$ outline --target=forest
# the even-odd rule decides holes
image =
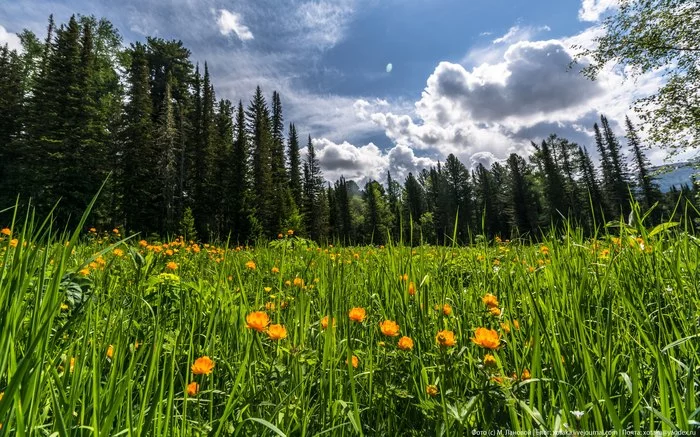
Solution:
[[[629,118],[624,120],[625,138],[618,138],[605,115],[592,127],[596,144],[580,145],[555,135],[533,141],[529,157],[514,154],[487,167],[479,163],[472,169],[451,154],[442,163],[397,181],[389,172],[383,182],[370,180],[361,187],[351,180],[326,181],[314,148],[313,133],[302,133],[284,119],[281,95],[274,90],[269,100],[259,86],[248,101],[218,98],[206,62],[200,66],[182,42],[149,37],[125,47],[118,30],[108,21],[90,16],[73,16],[66,24],[56,24],[51,16],[44,41],[27,29],[20,35],[23,51],[0,48],[0,206],[33,205],[40,216],[51,211],[58,227],[74,225],[104,182],[89,225],[105,229],[118,227],[147,236],[182,235],[189,239],[246,243],[261,238],[273,238],[289,229],[316,241],[338,241],[350,244],[384,244],[387,240],[436,243],[469,242],[478,234],[506,239],[520,236],[537,240],[544,232],[570,220],[591,236],[609,220],[627,219],[635,201],[643,212],[650,211],[647,223],[661,223],[679,209],[691,220],[697,217],[698,188],[692,184],[663,194],[657,186],[638,131]],[[0,220],[9,223],[12,211],[7,209]]]

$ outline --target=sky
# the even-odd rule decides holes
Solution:
[[[0,0],[0,43],[18,47],[17,33],[27,27],[43,39],[49,14],[53,13],[57,22],[66,22],[72,13],[108,18],[120,31],[125,45],[152,36],[182,40],[195,62],[208,63],[218,98],[248,102],[257,84],[269,98],[276,89],[281,95],[285,122],[294,122],[301,137],[311,136],[326,178],[331,181],[341,176],[361,182],[373,179],[384,181],[388,170],[396,180],[442,161],[452,152],[467,166],[506,159],[510,153],[528,154],[531,141],[539,142],[553,132],[585,146],[596,157],[592,133],[593,123],[604,113],[621,136],[625,115],[637,120],[631,106],[635,99],[654,93],[663,82],[661,72],[630,78],[630,72],[611,64],[594,82],[579,74],[586,60],[571,64],[580,47],[591,47],[596,36],[601,34],[600,22],[616,8],[617,0],[141,0]],[[658,148],[647,151],[653,164],[662,164],[666,154]]]

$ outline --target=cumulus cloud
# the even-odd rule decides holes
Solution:
[[[244,41],[254,39],[253,35],[249,28],[243,23],[242,18],[239,14],[220,8],[217,20],[217,25],[221,34],[224,35],[228,35],[233,32],[240,40]]]
[[[347,142],[336,143],[326,138],[316,138],[312,140],[325,178],[329,181],[334,181],[343,176],[347,179],[355,180],[361,186],[370,180],[386,181],[387,171],[391,171],[393,179],[402,180],[407,176],[409,172],[416,173],[424,168],[436,165],[436,161],[426,157],[418,157],[411,148],[399,145],[384,151],[371,142],[362,146],[357,146]]]
[[[607,11],[618,7],[620,2],[619,0],[582,0],[581,8],[579,9],[578,16],[581,21],[595,22],[600,20],[601,16]]]
[[[0,46],[8,45],[9,49],[14,50],[18,50],[18,51],[22,49],[21,43],[19,37],[14,33],[8,32],[4,26],[0,25]]]

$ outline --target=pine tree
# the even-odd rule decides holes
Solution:
[[[16,149],[18,140],[22,131],[23,102],[24,98],[23,85],[23,68],[20,56],[14,50],[10,51],[7,45],[0,47],[0,108],[3,108],[0,112],[0,184],[3,188],[0,192],[0,210],[14,204],[18,188],[22,186],[22,181],[17,178],[18,155]]]
[[[368,238],[370,243],[377,244],[385,244],[388,231],[388,226],[390,219],[390,213],[384,197],[384,191],[381,185],[375,181],[369,181],[365,186],[363,197],[365,202],[365,206],[366,210],[365,215],[366,220],[365,223],[364,235]]]
[[[324,182],[319,160],[316,156],[314,146],[310,135],[308,138],[306,159],[304,165],[304,198],[303,202],[304,206],[303,210],[304,224],[306,230],[308,234],[313,240],[320,241],[323,236],[323,222],[324,218],[321,209],[324,193]]]
[[[511,226],[517,230],[519,234],[528,234],[532,235],[537,231],[538,215],[538,206],[537,197],[530,180],[531,176],[531,171],[526,161],[521,157],[513,153],[508,157],[507,164],[509,172],[507,211]]]
[[[258,85],[254,96],[248,107],[247,116],[249,137],[251,141],[252,149],[253,185],[253,203],[256,208],[256,217],[263,229],[266,236],[271,237],[278,233],[275,211],[275,198],[273,190],[272,167],[271,155],[273,146],[273,140],[270,125],[270,116],[268,108],[260,87]]]
[[[466,241],[468,237],[469,231],[472,221],[471,187],[469,181],[469,173],[465,166],[453,154],[449,154],[445,163],[445,175],[450,208],[448,212],[449,225],[447,231],[452,233],[455,225],[455,220],[457,220],[457,237],[459,241]]]
[[[302,204],[302,188],[301,163],[299,141],[296,129],[294,124],[290,124],[289,130],[288,147],[288,163],[289,167],[288,174],[290,191],[296,207],[299,208]]]
[[[282,112],[282,107],[279,93],[274,90],[272,98],[272,107],[271,130],[272,136],[271,159],[271,164],[273,191],[275,195],[275,203],[273,225],[275,229],[281,230],[289,220],[295,207],[285,164],[284,127],[284,120]]]
[[[606,150],[606,155],[609,161],[608,168],[611,173],[611,177],[609,189],[609,194],[613,209],[616,215],[620,213],[626,217],[630,210],[629,199],[629,177],[626,165],[622,155],[620,145],[611,128],[606,117],[601,114],[601,120],[602,132]]]
[[[401,235],[401,209],[399,196],[401,188],[400,184],[391,177],[390,171],[387,171],[387,198],[390,215],[390,233],[393,240],[398,241]]]
[[[246,124],[246,117],[242,101],[239,101],[235,124],[235,138],[231,163],[231,184],[229,192],[228,200],[232,217],[232,239],[240,243],[245,242],[251,237],[251,226],[250,219],[253,212],[250,204],[251,198],[250,185],[251,181],[250,166],[250,153],[247,135]]]
[[[643,201],[641,202],[644,209],[648,209],[661,199],[661,195],[660,190],[654,182],[649,170],[650,163],[642,151],[641,142],[635,128],[630,119],[626,116],[626,125],[627,131],[626,136],[628,144],[631,150],[637,175],[637,183],[642,195]]]
[[[335,197],[338,213],[338,234],[341,241],[346,244],[351,244],[354,240],[352,225],[352,220],[350,206],[350,196],[348,190],[348,186],[345,178],[341,176],[338,181],[335,182]]]
[[[160,106],[161,110],[155,127],[155,144],[158,154],[158,159],[156,166],[161,190],[158,203],[161,210],[159,232],[172,233],[176,231],[175,196],[177,189],[177,133],[171,90],[172,75],[167,75],[165,92],[163,96],[164,100]]]
[[[162,212],[156,203],[159,192],[158,187],[154,187],[151,164],[160,160],[154,144],[154,129],[151,113],[153,109],[149,86],[149,73],[146,49],[142,44],[137,43],[131,47],[131,64],[128,72],[129,92],[129,99],[125,109],[127,126],[124,135],[124,146],[122,154],[122,174],[123,208],[127,229],[144,232],[146,235],[157,230],[152,220]]]
[[[589,231],[593,231],[595,226],[602,221],[607,214],[606,207],[597,177],[595,168],[588,152],[585,148],[579,147],[578,152],[578,165],[582,176],[582,180],[585,192],[585,196],[582,200],[587,207],[584,209],[588,210],[592,207],[591,215],[585,218],[589,227]]]

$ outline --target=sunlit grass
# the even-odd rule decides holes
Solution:
[[[255,248],[205,245],[182,241],[158,242],[127,239],[117,231],[58,234],[28,217],[1,234],[0,323],[0,435],[43,435],[456,435],[490,429],[569,431],[607,429],[689,431],[699,422],[700,375],[700,240],[676,227],[619,227],[616,235],[585,239],[573,228],[533,244],[523,241],[482,241],[470,247],[336,247],[315,245],[291,235]]]

